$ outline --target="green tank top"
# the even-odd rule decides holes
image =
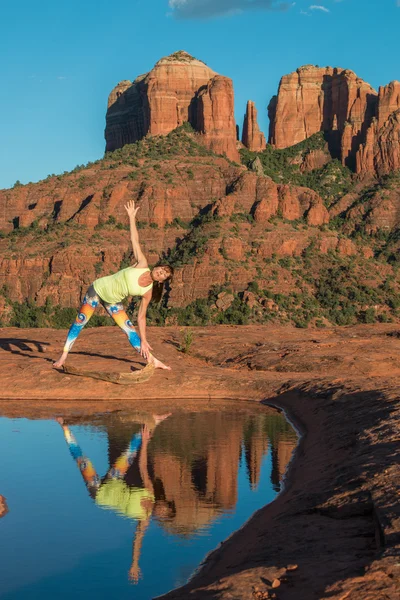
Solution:
[[[124,480],[108,480],[103,483],[96,494],[95,501],[97,504],[107,509],[112,509],[130,518],[137,520],[144,520],[150,517],[155,499],[154,495],[148,490],[144,488],[133,487],[129,487]],[[141,502],[148,500],[151,502]]]
[[[142,274],[146,272],[150,272],[149,268],[128,267],[114,274],[100,278],[94,281],[93,285],[96,292],[103,301],[112,304],[120,302],[125,298],[129,296],[142,296],[148,291],[152,289],[153,283],[146,287],[139,286],[139,279]]]

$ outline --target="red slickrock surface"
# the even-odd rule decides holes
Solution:
[[[285,410],[301,432],[302,439],[287,473],[285,489],[275,501],[255,513],[245,525],[208,556],[203,566],[183,588],[169,592],[164,598],[202,600],[206,597],[217,597],[221,600],[256,599],[255,588],[270,596],[275,579],[280,600],[361,600],[382,599],[397,600],[400,583],[400,505],[398,491],[399,448],[398,433],[400,414],[398,391],[400,380],[399,343],[397,326],[380,324],[345,328],[307,329],[266,326],[226,326],[197,328],[190,355],[184,355],[177,349],[182,332],[177,328],[149,328],[149,337],[156,355],[172,366],[172,371],[156,372],[146,384],[123,386],[81,377],[68,376],[51,368],[51,363],[62,345],[66,331],[31,329],[4,329],[0,349],[0,414],[7,417],[50,418],[61,416],[74,419],[101,412],[117,412],[141,409],[145,393],[147,409],[159,412],[194,407],[198,410],[245,410],[249,402],[268,402]],[[69,358],[70,364],[94,370],[127,371],[134,356],[126,338],[112,327],[83,331]],[[211,451],[207,457],[209,492],[215,494],[221,504],[229,507],[236,498],[232,465],[238,458],[237,436],[232,429],[225,455],[218,457]],[[188,476],[174,460],[155,464],[156,473],[165,483],[167,496],[179,502],[175,473]],[[259,448],[249,450],[251,480],[257,483]],[[280,446],[279,451],[280,470],[284,468],[290,448]],[[196,498],[187,496],[187,512],[196,502]],[[179,513],[184,523],[189,515],[180,505]],[[243,401],[238,409],[234,399]]]

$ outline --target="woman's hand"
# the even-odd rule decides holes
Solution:
[[[129,576],[129,580],[136,584],[138,583],[140,578],[141,578],[141,570],[138,565],[132,565],[132,566],[129,571],[128,576]]]
[[[150,440],[151,438],[151,433],[147,425],[143,425],[142,430],[142,441],[145,442]]]
[[[141,344],[140,349],[140,353],[146,360],[150,358],[150,350],[152,350],[152,348],[148,343],[147,341],[142,341]]]
[[[136,218],[136,215],[140,207],[135,208],[135,203],[132,199],[131,201],[128,201],[128,202],[124,207],[128,214],[130,218]]]

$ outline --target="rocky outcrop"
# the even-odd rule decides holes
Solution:
[[[226,77],[216,75],[209,81],[205,87],[200,90],[197,100],[197,110],[196,129],[202,134],[203,142],[209,149],[218,154],[222,154],[235,161],[240,162],[239,154],[236,145],[236,124],[234,118],[234,101],[232,81]]]
[[[269,142],[279,149],[297,144],[319,131],[325,131],[331,155],[363,177],[377,174],[381,176],[399,168],[400,164],[399,118],[400,100],[400,82],[394,81],[380,88],[378,95],[370,85],[359,78],[352,71],[329,67],[321,68],[307,65],[281,79],[278,95],[273,97],[269,105],[270,127]],[[323,164],[323,155],[316,157],[316,165]],[[305,165],[304,170],[309,170],[309,166]]]
[[[332,132],[330,144],[333,155],[340,156],[343,162],[350,166],[355,159],[355,154],[360,144],[364,130],[368,127],[375,113],[377,94],[370,85],[361,79],[352,71],[332,67],[321,68],[308,65],[299,68],[296,72],[284,76],[281,80],[277,97],[270,102],[269,110],[271,123],[269,140],[276,148],[284,148],[299,143],[319,131]]]
[[[306,172],[321,168],[331,160],[331,158],[328,152],[322,149],[315,149],[317,150],[312,150],[306,153],[300,165],[300,172]]]
[[[345,220],[344,225],[344,231],[349,234],[360,228],[360,223],[368,235],[375,234],[379,231],[386,233],[396,230],[400,227],[400,216],[399,212],[400,200],[400,190],[396,185],[381,189],[377,188],[369,191],[361,203],[356,196],[348,205],[339,205],[337,209],[334,208],[331,213],[334,218],[335,214],[341,214]]]
[[[186,122],[190,123],[196,131],[201,132],[204,143],[218,153],[226,153],[228,157],[234,160],[239,159],[236,147],[236,126],[234,120],[232,80],[224,77],[220,77],[204,63],[194,58],[184,51],[180,51],[159,60],[150,72],[140,76],[132,82],[125,80],[121,82],[114,88],[109,97],[105,131],[106,151],[113,151],[126,144],[135,142],[147,135],[164,135]]]
[[[272,120],[270,126],[270,141],[276,148],[284,148],[298,143],[319,131],[337,130],[342,131],[346,121],[364,119],[365,114],[371,112],[369,104],[373,104],[376,93],[369,84],[358,78],[352,71],[332,67],[321,68],[308,65],[299,68],[296,72],[282,77],[274,107],[270,108]]]
[[[248,101],[243,125],[242,140],[243,145],[252,151],[259,152],[265,149],[266,145],[266,140],[264,134],[260,131],[257,120],[257,111],[253,101]]]
[[[389,116],[400,108],[400,81],[391,81],[388,85],[380,87],[378,96],[377,113],[378,127],[381,128],[389,118]]]
[[[359,148],[356,157],[356,172],[362,177],[367,175],[376,173],[380,176],[385,175],[395,170],[400,168],[400,82],[394,81],[388,85],[379,89],[378,101],[376,115],[366,132],[365,139]]]

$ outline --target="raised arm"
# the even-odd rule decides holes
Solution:
[[[134,255],[137,262],[136,266],[140,268],[144,268],[148,267],[147,260],[142,251],[140,245],[138,232],[136,224],[136,215],[140,207],[135,207],[135,202],[132,200],[125,205],[125,208],[128,214],[130,223],[130,230],[132,246]]]

